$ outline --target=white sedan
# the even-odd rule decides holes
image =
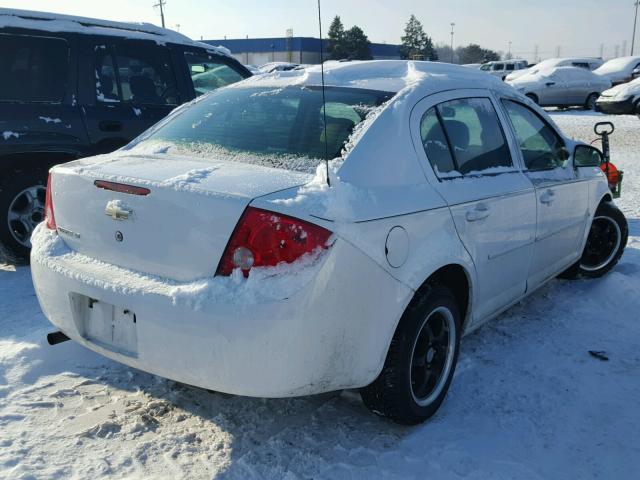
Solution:
[[[31,259],[34,284],[43,312],[60,331],[51,336],[52,344],[69,338],[116,361],[185,383],[232,394],[267,397],[297,396],[358,387],[367,407],[400,423],[415,424],[433,415],[443,401],[454,373],[462,337],[558,275],[598,277],[615,267],[627,242],[627,222],[612,201],[597,149],[568,140],[541,109],[498,79],[467,68],[424,62],[378,61],[327,64],[324,96],[319,67],[256,77],[204,96],[180,108],[128,146],[112,154],[75,161],[52,168],[47,191],[46,220],[34,233]]]

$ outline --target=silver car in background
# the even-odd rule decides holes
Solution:
[[[640,75],[640,56],[629,56],[625,57],[621,57],[610,60],[603,65],[594,72],[598,75],[611,81],[614,86],[631,81],[639,75]]]
[[[600,94],[611,86],[611,82],[607,79],[597,75],[590,71],[583,68],[573,67],[559,67],[555,68],[533,71],[513,81],[508,81],[509,84],[541,106],[556,106],[561,107],[580,106],[593,110]]]
[[[509,82],[529,73],[557,67],[568,66],[583,68],[587,70],[593,71],[603,65],[604,61],[602,58],[588,57],[561,57],[557,58],[552,58],[544,60],[524,70],[517,70],[507,75],[505,81]]]

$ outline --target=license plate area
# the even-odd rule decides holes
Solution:
[[[137,318],[135,313],[124,307],[117,306],[80,294],[72,294],[71,299],[75,317],[75,321],[82,336],[88,341],[111,351],[132,357],[137,357]]]

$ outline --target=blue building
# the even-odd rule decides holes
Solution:
[[[307,64],[315,64],[320,63],[320,39],[309,37],[279,37],[277,38],[231,39],[203,40],[204,42],[216,46],[220,45],[229,49],[235,58],[245,65],[260,65],[270,62],[287,62]],[[372,43],[370,47],[371,54],[374,59],[400,59],[399,45]],[[323,46],[325,58],[327,55],[328,40],[323,40]]]

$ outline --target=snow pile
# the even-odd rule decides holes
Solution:
[[[20,134],[15,132],[9,131],[4,131],[2,134],[2,136],[4,140],[8,140],[11,138],[18,138],[22,135]]]
[[[179,175],[160,182],[161,185],[171,187],[180,190],[186,190],[193,184],[199,183],[209,177],[210,174],[219,169],[219,167],[212,166],[212,167],[203,168],[190,170],[184,174]]]

